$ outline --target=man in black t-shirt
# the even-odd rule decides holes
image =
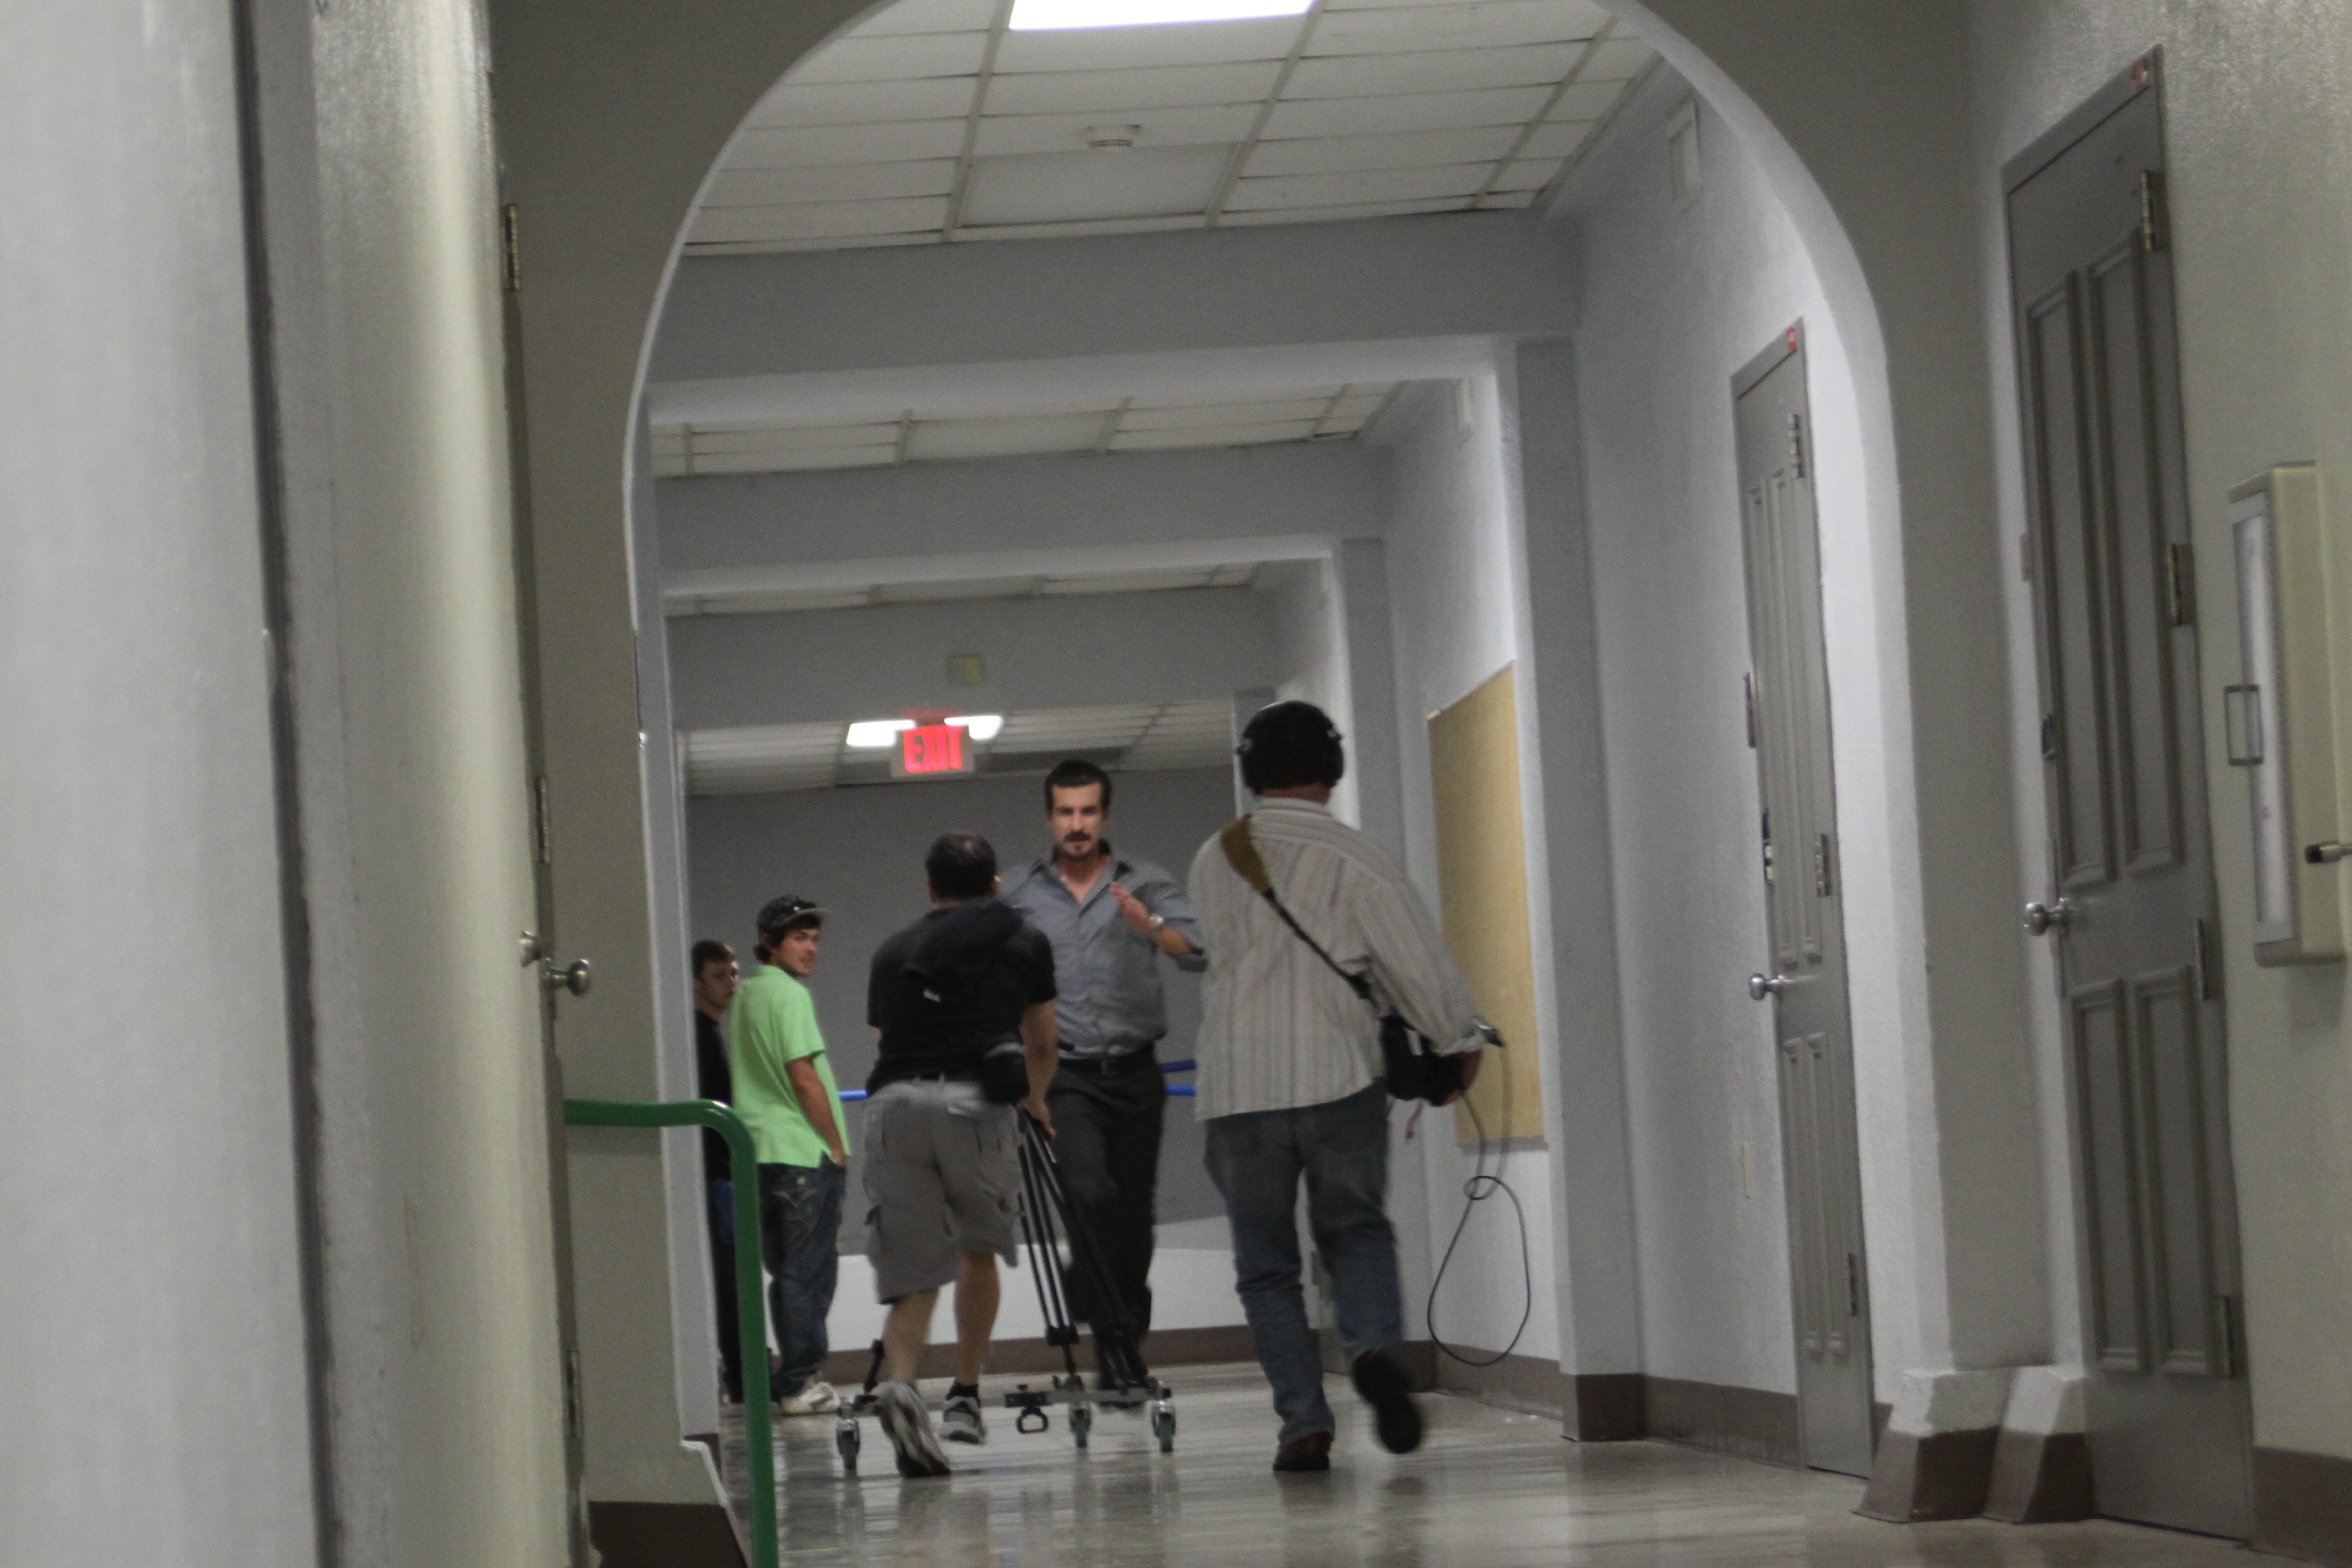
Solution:
[[[986,1441],[977,1387],[999,1303],[998,1258],[1013,1261],[1018,1174],[1016,1113],[1025,1111],[1051,1131],[1045,1099],[1056,1068],[1054,953],[1045,937],[997,898],[997,861],[992,847],[976,835],[955,833],[936,841],[924,864],[933,910],[877,950],[869,979],[869,1021],[880,1033],[878,1061],[867,1082],[864,1180],[872,1227],[869,1257],[879,1299],[890,1306],[884,1334],[888,1380],[877,1390],[877,1411],[908,1479],[950,1473],[914,1382],[940,1289],[955,1281],[959,1366],[941,1419],[949,1439],[976,1444]],[[1027,1089],[1016,1109],[983,1092],[984,1064],[992,1051],[1017,1046]]]
[[[714,1274],[714,1303],[725,1397],[729,1403],[741,1404],[743,1377],[735,1259],[730,1152],[725,1138],[707,1128],[702,1135],[707,1219]],[[739,979],[738,955],[722,941],[698,941],[691,950],[698,1098],[730,1105],[733,1098],[724,1024]]]

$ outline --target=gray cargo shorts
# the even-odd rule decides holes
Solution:
[[[877,1298],[884,1302],[945,1286],[956,1278],[963,1255],[991,1253],[1013,1263],[1018,1178],[1016,1108],[987,1101],[978,1084],[924,1079],[889,1084],[873,1094],[866,1106],[860,1153]]]

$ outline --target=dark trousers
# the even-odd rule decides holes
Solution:
[[[839,1234],[845,1187],[845,1171],[827,1159],[812,1167],[764,1163],[758,1166],[762,1258],[770,1276],[769,1301],[781,1362],[771,1391],[779,1397],[797,1393],[822,1371],[829,1348],[826,1321],[837,1282]]]
[[[1147,1049],[1118,1059],[1118,1068],[1102,1075],[1064,1064],[1047,1097],[1055,1131],[1055,1151],[1066,1194],[1078,1221],[1088,1233],[1113,1289],[1126,1306],[1139,1339],[1150,1327],[1151,1306],[1149,1275],[1153,1254],[1157,1174],[1167,1093],[1154,1054]],[[1069,1283],[1073,1317],[1093,1324],[1100,1309],[1083,1274],[1074,1270]]]
[[[733,1216],[733,1184],[730,1179],[708,1182],[707,1218],[713,1267],[716,1324],[726,1395],[730,1402],[740,1403],[743,1397],[743,1379]]]

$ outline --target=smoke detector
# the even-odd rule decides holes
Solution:
[[[1087,127],[1083,133],[1088,149],[1099,152],[1121,152],[1134,149],[1141,128],[1132,124],[1107,124]]]

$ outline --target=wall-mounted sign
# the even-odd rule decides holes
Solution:
[[[898,732],[898,745],[892,754],[892,775],[898,778],[969,774],[974,772],[975,756],[965,728],[952,723],[917,724]]]

